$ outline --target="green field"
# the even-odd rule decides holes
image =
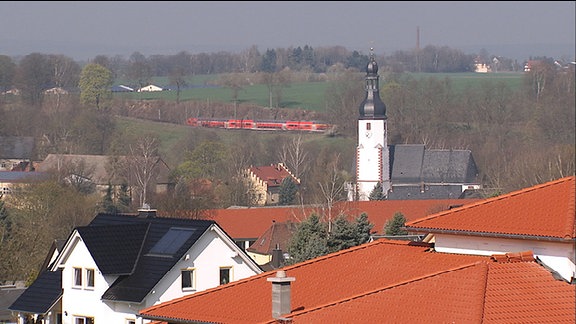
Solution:
[[[502,82],[514,90],[519,89],[522,83],[523,73],[411,73],[404,76],[418,79],[427,78],[434,78],[440,80],[447,78],[451,81],[452,88],[457,93],[462,91],[468,87],[475,87],[487,82]],[[326,89],[331,86],[331,82],[301,82],[292,84],[282,89],[282,98],[280,106],[284,108],[301,108],[306,110],[319,111],[324,110]],[[233,102],[233,94],[231,89],[219,87],[208,87],[204,85],[217,78],[217,75],[203,75],[191,77],[187,82],[194,88],[182,90],[180,96],[180,101],[196,100],[194,101]],[[252,103],[264,107],[269,107],[269,95],[267,85],[256,84],[247,86],[238,92],[238,103]],[[177,96],[176,91],[161,91],[163,92],[129,93],[118,93],[114,95],[126,99],[147,100],[176,100]],[[168,78],[153,78],[152,83],[162,87],[168,87]],[[381,87],[386,83],[386,76],[381,76]]]

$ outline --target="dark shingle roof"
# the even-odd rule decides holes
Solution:
[[[454,150],[426,149],[424,145],[416,144],[407,144],[403,145],[396,145],[390,146],[391,174],[392,183],[401,184],[418,183],[422,182],[429,183],[476,183],[478,171],[470,150]]]
[[[387,200],[420,200],[443,199],[458,199],[463,198],[462,188],[461,185],[425,185],[423,186],[417,184],[409,186],[393,186],[393,190],[389,191]]]
[[[14,313],[7,308],[25,291],[25,288],[15,287],[6,288],[2,287],[0,290],[0,323],[10,323],[15,320],[15,315],[11,314]]]
[[[127,275],[120,276],[103,295],[101,299],[108,300],[131,302],[141,302],[157,283],[162,278],[209,227],[215,223],[214,221],[151,217],[146,218],[135,215],[117,214],[98,214],[88,226],[93,234],[105,231],[109,228],[116,226],[124,228],[129,225],[140,232],[134,235],[135,240],[142,236],[143,226],[137,225],[146,225],[148,229],[143,238],[142,249],[138,251],[134,269]],[[191,234],[177,250],[171,255],[154,255],[148,253],[162,237],[173,227],[194,229]],[[97,250],[101,253],[109,252],[105,255],[99,255],[99,259],[113,269],[127,267],[132,261],[124,263],[119,262],[120,256],[116,254],[117,250],[125,240],[119,239],[115,242],[116,247],[104,248],[102,240],[86,242],[88,248],[91,252]],[[137,253],[135,245],[123,252]],[[117,234],[126,235],[127,233],[116,230]]]
[[[10,310],[30,313],[43,314],[47,313],[51,308],[59,299],[62,295],[62,270],[57,270],[55,271],[47,271],[41,272],[37,279],[29,286],[9,308]]]
[[[420,182],[422,171],[422,162],[424,157],[425,151],[424,145],[396,145],[390,146],[391,172],[391,177],[393,182],[412,183]]]
[[[141,223],[143,224],[135,224],[108,226],[94,226],[82,227],[77,229],[82,238],[103,275],[127,275],[133,272],[142,249],[143,245],[150,224]],[[114,254],[109,252],[114,250]]]

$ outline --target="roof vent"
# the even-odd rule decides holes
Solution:
[[[284,314],[289,314],[291,311],[291,282],[296,280],[294,277],[286,277],[286,271],[280,270],[276,272],[276,277],[267,278],[267,282],[268,281],[272,282],[272,314],[273,318],[278,319],[283,319],[282,316]]]
[[[141,218],[154,218],[156,215],[156,209],[151,209],[150,205],[145,203],[144,203],[142,207],[139,209],[138,210],[138,217]]]

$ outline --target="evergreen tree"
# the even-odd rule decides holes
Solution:
[[[374,200],[384,200],[385,198],[384,191],[383,193],[383,188],[381,182],[378,182],[375,186],[371,192],[369,196],[369,200],[373,201]]]
[[[298,225],[293,235],[289,245],[288,251],[291,257],[287,263],[293,264],[345,249],[365,243],[370,240],[370,232],[373,226],[368,221],[368,217],[366,213],[362,213],[355,221],[349,221],[347,216],[342,214],[337,217],[332,228],[332,232],[328,234],[328,227],[326,223],[321,222],[319,217],[314,213],[307,219]]]
[[[370,239],[371,230],[375,226],[368,221],[368,216],[365,212],[362,213],[356,218],[355,223],[356,237],[355,235],[356,241],[355,245],[359,245],[368,242]]]
[[[11,220],[10,222],[8,211],[2,198],[3,195],[0,195],[0,246],[6,237],[7,238],[10,233],[11,227]]]
[[[409,233],[401,228],[405,226],[406,219],[402,213],[400,212],[396,212],[391,220],[388,220],[385,225],[384,230],[385,234],[388,235],[405,235]]]
[[[326,225],[320,221],[319,215],[313,214],[298,225],[296,230],[289,243],[288,252],[290,257],[287,263],[292,264],[318,257],[328,253],[327,242],[327,232]]]
[[[115,213],[117,212],[117,208],[114,204],[112,192],[113,192],[112,187],[112,186],[109,182],[107,187],[106,192],[101,203],[101,208],[103,212],[108,213]]]
[[[284,179],[281,184],[279,191],[279,205],[288,205],[292,204],[295,198],[298,188],[292,177],[289,176]]]
[[[131,204],[131,197],[128,192],[128,186],[126,183],[122,183],[120,189],[117,204],[117,210],[121,212],[125,212],[129,211]]]
[[[357,230],[355,224],[348,221],[346,215],[340,214],[336,219],[328,240],[327,243],[329,253],[336,252],[357,245]]]

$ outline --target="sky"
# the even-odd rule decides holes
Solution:
[[[88,60],[98,55],[129,57],[134,51],[147,55],[171,55],[183,51],[193,54],[204,52],[209,53],[221,51],[240,52],[255,45],[262,54],[268,49],[310,46],[314,48],[340,46],[366,54],[372,47],[377,55],[387,55],[399,50],[410,50],[428,45],[443,46],[461,50],[466,54],[476,54],[485,49],[491,54],[519,60],[537,56],[543,56],[575,60],[576,1],[311,1],[101,1],[42,1],[0,1],[0,55],[20,56],[32,53],[61,54],[79,60]]]

